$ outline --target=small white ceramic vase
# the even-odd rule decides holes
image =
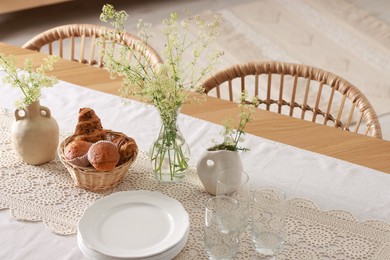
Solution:
[[[207,151],[203,153],[198,162],[197,167],[197,172],[200,179],[206,191],[212,195],[216,195],[216,191],[218,178],[218,174],[223,171],[227,169],[232,170],[228,172],[240,174],[243,169],[242,163],[238,152],[232,151],[222,150],[217,151]],[[232,178],[236,178],[238,176],[232,176]]]
[[[15,114],[15,120],[11,127],[11,139],[13,148],[23,161],[29,164],[36,165],[42,164],[53,160],[55,157],[59,141],[59,128],[57,122],[51,115],[50,110],[46,107],[40,105],[39,101],[36,101],[24,108],[16,109]]]

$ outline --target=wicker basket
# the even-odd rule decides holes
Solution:
[[[110,171],[98,171],[91,167],[81,167],[73,164],[68,161],[65,157],[64,153],[64,149],[69,142],[72,136],[65,139],[60,145],[58,149],[58,153],[60,160],[70,173],[71,177],[76,185],[81,188],[92,191],[103,191],[114,187],[120,183],[124,178],[126,173],[135,160],[138,154],[138,151],[124,163],[116,167]],[[117,132],[106,130],[108,135],[115,136],[125,135],[124,134]]]

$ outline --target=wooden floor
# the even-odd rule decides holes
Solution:
[[[1,14],[18,11],[23,10],[40,7],[48,5],[60,3],[69,1],[73,1],[71,0],[24,0],[20,1],[10,0],[1,0],[0,3],[0,14]]]

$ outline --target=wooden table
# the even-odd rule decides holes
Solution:
[[[390,173],[390,163],[388,159],[390,148],[389,142],[359,135],[264,111],[259,109],[255,114],[255,119],[249,126],[247,140],[251,151],[242,155],[243,162],[250,177],[253,190],[266,185],[277,187],[285,191],[289,198],[288,236],[282,259],[317,256],[347,259],[389,259],[388,226],[390,219],[390,175],[295,148],[299,147],[356,163]],[[82,191],[73,185],[65,168],[57,160],[43,167],[33,167],[15,162],[7,157],[12,145],[8,140],[9,128],[13,118],[5,111],[1,120],[3,124],[0,140],[6,140],[2,145],[0,193],[0,206],[9,210],[0,210],[0,243],[4,249],[0,251],[0,259],[87,259],[81,251],[75,234],[77,222],[80,218],[81,212],[95,201],[107,195]],[[83,104],[95,106],[98,110],[108,112],[104,116],[116,130],[130,128],[140,146],[149,143],[158,131],[160,122],[156,122],[157,110],[132,102],[127,106],[119,106],[120,99],[114,96],[87,90],[91,88],[114,94],[118,93],[121,81],[109,79],[108,73],[104,70],[61,59],[55,66],[54,75],[64,81],[45,93],[42,99],[58,112],[58,123],[65,124],[69,118],[76,118],[78,108]],[[147,154],[143,148],[133,170],[114,192],[136,190],[155,190],[177,199],[184,205],[191,218],[191,231],[184,249],[176,259],[206,259],[203,245],[204,217],[202,213],[205,200],[212,195],[205,193],[194,168],[183,182],[170,185],[162,184],[156,181],[150,169]],[[217,135],[220,126],[190,117],[182,116],[183,129],[191,134],[191,158],[196,162],[213,136]],[[209,97],[204,105],[186,104],[183,109],[184,113],[219,124],[226,115],[236,116],[238,111],[237,104]],[[0,51],[15,55],[20,66],[26,57],[34,58],[34,64],[38,63],[44,55],[0,43]],[[237,259],[253,259],[255,253],[248,231],[244,234]],[[0,107],[10,108],[16,92],[6,86],[0,94]],[[71,131],[73,123],[60,130]],[[255,135],[278,141],[274,143]],[[379,222],[363,220],[377,220],[386,222],[382,226]],[[32,221],[43,221],[46,227],[40,223],[28,223]],[[68,115],[73,109],[73,116]],[[65,235],[59,236],[52,232]]]
[[[254,120],[247,126],[246,131],[252,134],[314,152],[340,159],[388,173],[390,173],[390,142],[321,125],[261,110],[257,110],[254,115]],[[119,79],[114,80],[110,79],[109,74],[104,70],[86,65],[65,60],[61,60],[54,65],[55,69],[51,74],[56,76],[61,80],[69,82],[104,92],[117,95],[121,84]],[[206,102],[201,105],[195,104],[186,104],[183,108],[182,112],[195,117],[219,124],[228,116],[236,116],[239,108],[234,103],[210,97],[208,97]],[[39,64],[45,55],[40,53],[34,52],[9,45],[5,43],[0,43],[0,52],[10,55],[11,54],[15,56],[19,67],[22,65],[25,58],[32,58],[35,64]]]

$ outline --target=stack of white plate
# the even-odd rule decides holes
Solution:
[[[119,259],[123,260],[130,259],[164,260],[173,258],[182,251],[187,241],[189,232],[189,218],[188,214],[180,202],[170,197],[157,192],[147,191],[125,191],[112,194],[96,202],[85,210],[78,224],[78,233],[77,238],[79,247],[83,254],[93,259],[103,260],[110,259]]]

